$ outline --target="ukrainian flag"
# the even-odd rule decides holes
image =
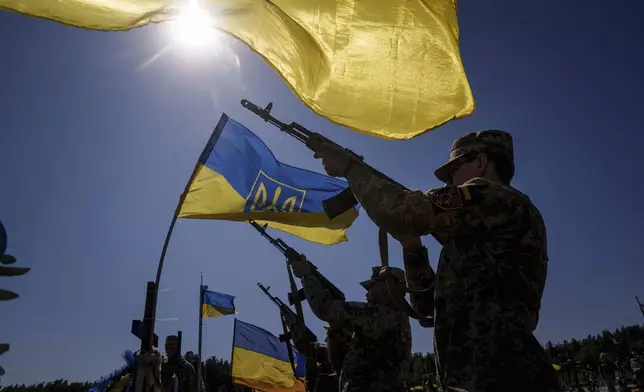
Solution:
[[[202,309],[202,318],[212,318],[227,315],[235,314],[234,297],[229,295],[212,291],[204,290],[203,293],[201,309]]]
[[[223,0],[0,0],[0,8],[49,19],[84,28],[102,30],[126,30],[153,22],[160,22],[177,18],[187,25],[205,27],[210,19],[213,26],[239,39],[264,58],[304,103],[317,113],[332,121],[367,134],[388,139],[409,139],[453,119],[466,117],[474,111],[475,103],[461,60],[456,0],[247,0],[243,1]]]
[[[324,213],[322,201],[336,195],[348,187],[346,182],[324,175],[284,164],[278,161],[261,139],[241,124],[223,114],[202,154],[184,195],[179,218],[229,220],[247,222],[250,218],[260,223],[267,223],[271,227],[297,236],[309,241],[328,245],[346,241],[345,231],[358,216],[358,210],[354,208],[331,220]]]
[[[293,348],[295,367],[295,373],[293,372],[287,350],[286,343],[282,342],[275,336],[263,329],[236,319],[234,329],[232,363],[232,370],[233,382],[238,385],[243,385],[264,392],[305,392],[305,374],[306,366],[304,357]]]

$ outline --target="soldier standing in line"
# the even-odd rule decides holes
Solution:
[[[339,379],[339,389],[343,392],[362,392],[366,391],[385,392],[405,392],[405,384],[411,356],[411,331],[409,317],[406,312],[404,272],[400,268],[378,267],[374,268],[371,280],[360,283],[368,290],[366,303],[334,300],[330,293],[312,273],[312,268],[308,260],[290,260],[294,275],[300,278],[311,310],[318,318],[329,323],[330,327],[350,330],[354,335],[343,361]]]
[[[437,370],[443,390],[475,392],[517,390],[528,392],[559,391],[556,376],[533,332],[536,328],[547,271],[546,229],[541,214],[528,197],[509,185],[515,171],[512,135],[502,131],[490,130],[461,136],[453,144],[448,162],[435,171],[436,177],[447,185],[426,193],[406,190],[332,149],[320,150],[315,156],[322,159],[325,169],[330,176],[346,177],[354,194],[374,222],[395,237],[433,235],[443,244],[437,271],[434,303],[435,345]]]
[[[339,382],[339,375],[353,336],[353,332],[342,328],[332,328],[327,324],[323,326],[326,330],[325,345],[314,343],[318,364],[317,368],[318,372],[316,382],[312,392],[339,392],[338,388]]]
[[[174,335],[170,335],[166,337],[165,348],[167,360],[163,363],[161,373],[163,388],[163,392],[195,392],[197,389],[197,376],[194,368],[186,359],[182,357],[181,353],[178,348],[178,336]]]

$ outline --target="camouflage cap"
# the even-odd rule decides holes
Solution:
[[[372,275],[370,280],[364,281],[360,283],[366,290],[369,290],[373,284],[379,281],[384,281],[384,279],[389,278],[393,279],[396,283],[405,286],[405,274],[403,270],[399,268],[395,267],[383,267],[379,266],[377,267],[372,267]]]
[[[496,152],[504,154],[514,163],[513,142],[512,135],[504,131],[496,130],[486,130],[474,133],[470,133],[455,140],[451,148],[448,162],[435,170],[435,174],[438,179],[445,183],[450,183],[450,172],[461,162],[462,158],[473,153],[484,152]]]

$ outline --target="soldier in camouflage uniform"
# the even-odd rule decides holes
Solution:
[[[316,344],[317,349],[316,352],[318,356],[318,377],[313,392],[338,392],[339,378],[345,358],[353,338],[353,332],[347,329],[335,327],[330,327],[328,324],[324,326],[326,330],[325,345]]]
[[[308,302],[313,313],[322,320],[328,322],[331,328],[339,328],[353,331],[353,337],[343,361],[340,376],[339,389],[343,392],[363,392],[367,391],[404,392],[411,354],[411,331],[409,319],[405,311],[405,301],[404,272],[397,268],[376,268],[371,279],[361,284],[368,290],[366,303],[334,300],[328,290],[311,274],[312,270],[309,262],[305,260],[291,260],[294,275],[301,278]]]
[[[317,372],[313,388],[311,388],[313,392],[338,392],[339,378],[343,363],[350,344],[353,337],[353,332],[342,328],[332,328],[325,324],[326,333],[325,344],[311,343],[312,350],[307,350],[315,357],[311,358],[307,357],[307,361],[314,361],[317,365],[316,370]]]
[[[458,139],[453,144],[449,161],[434,172],[447,186],[427,192],[409,191],[379,176],[332,150],[317,152],[316,158],[322,158],[327,173],[333,176],[346,177],[353,192],[369,216],[378,226],[401,240],[431,234],[443,245],[436,276],[434,305],[435,343],[437,370],[443,390],[476,392],[487,391],[559,391],[554,371],[547,361],[544,351],[533,335],[537,323],[547,271],[546,229],[541,214],[528,197],[509,185],[514,173],[513,143],[511,135],[502,131],[492,130],[469,134]]]
[[[163,392],[175,392],[174,385],[178,381],[178,392],[195,392],[197,389],[197,376],[194,368],[181,354],[178,349],[178,337],[175,335],[170,335],[166,337],[165,348],[167,358],[163,364],[161,373],[163,388]],[[204,391],[202,383],[202,391]]]

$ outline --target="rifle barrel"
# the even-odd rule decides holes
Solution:
[[[248,110],[252,112],[261,118],[270,123],[280,128],[286,128],[287,124],[283,123],[271,115],[270,112],[272,108],[272,103],[269,103],[266,108],[263,109],[251,102],[245,99],[241,99],[241,105]]]
[[[280,239],[276,239],[268,234],[265,229],[267,225],[263,227],[253,220],[249,218],[249,223],[265,238],[275,247],[283,254],[286,255],[290,248],[285,242]]]

